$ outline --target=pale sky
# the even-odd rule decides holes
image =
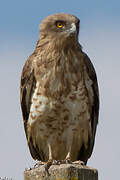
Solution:
[[[84,2],[79,0],[75,1],[45,1],[41,3],[39,0],[33,1],[18,1],[13,0],[9,1],[5,0],[0,2],[0,85],[0,115],[1,122],[0,131],[0,177],[4,177],[6,176],[15,180],[23,180],[23,173],[25,168],[32,167],[35,163],[30,154],[28,149],[24,131],[20,107],[19,96],[20,77],[23,66],[27,58],[33,51],[39,36],[39,25],[41,20],[48,15],[58,12],[64,12],[73,14],[79,17],[81,21],[80,24],[80,32],[79,39],[84,51],[88,54],[95,67],[97,74],[100,91],[100,113],[99,122],[97,130],[96,141],[94,148],[94,151],[88,163],[88,165],[94,168],[97,168],[99,173],[99,179],[104,180],[112,180],[120,178],[119,171],[120,147],[120,129],[119,131],[120,123],[120,119],[119,115],[120,109],[120,1],[109,0],[96,2],[95,0],[91,1],[85,0]]]

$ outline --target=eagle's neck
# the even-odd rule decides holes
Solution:
[[[40,63],[40,68],[36,75],[39,79],[40,85],[44,90],[45,94],[48,95],[57,97],[61,96],[63,92],[67,95],[69,92],[73,84],[76,86],[83,79],[83,75],[82,74],[83,70],[82,54],[80,46],[77,41],[75,44],[72,42],[67,46],[62,46],[58,48],[58,42],[53,42],[55,41],[50,42],[44,41],[44,43],[38,42],[37,47],[38,52],[37,53],[38,58],[37,59],[39,65]],[[39,51],[40,53],[40,58],[39,55]]]
[[[48,35],[44,34],[41,33],[40,35],[40,39],[39,39],[36,47],[38,48],[40,47],[47,46],[47,45],[51,47],[51,49],[66,49],[64,50],[72,48],[73,49],[77,47],[79,44],[79,48],[81,48],[81,46],[78,42],[78,35],[76,34],[73,36],[67,36],[69,37],[63,36],[64,37],[59,36],[55,36],[53,33],[53,35],[49,34],[51,35],[47,34]]]

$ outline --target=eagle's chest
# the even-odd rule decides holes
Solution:
[[[68,150],[68,148],[70,144],[74,147],[76,147],[75,153],[73,149],[72,152],[73,150],[72,157],[73,161],[77,158],[77,154],[81,147],[84,142],[85,147],[87,147],[88,141],[88,135],[90,132],[90,113],[89,109],[87,93],[85,88],[81,82],[79,82],[77,86],[77,89],[76,87],[72,87],[67,96],[63,93],[59,98],[49,97],[45,96],[40,89],[39,83],[38,83],[34,92],[33,95],[31,102],[30,114],[28,122],[32,134],[31,135],[33,138],[33,143],[38,145],[39,149],[44,150],[45,150],[46,154],[46,159],[48,159],[48,143],[50,143],[53,149],[53,157],[56,159],[64,159]]]
[[[84,126],[84,124],[90,117],[88,103],[88,98],[86,95],[86,90],[83,85],[82,87],[81,81],[77,86],[77,88],[73,87],[71,89],[67,96],[63,94],[58,98],[46,97],[48,96],[43,95],[40,91],[39,83],[38,83],[32,98],[30,113],[29,124],[33,125],[37,123],[41,130],[48,133],[54,132],[59,134],[59,135],[63,133],[67,128],[72,129],[76,129],[80,127]]]

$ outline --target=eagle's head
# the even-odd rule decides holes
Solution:
[[[49,16],[43,20],[40,26],[40,36],[44,36],[44,38],[49,38],[52,40],[50,41],[55,40],[57,41],[57,40],[61,41],[64,40],[63,42],[69,39],[78,39],[79,28],[79,24],[80,20],[75,16],[70,14],[63,13],[60,13],[56,14]]]

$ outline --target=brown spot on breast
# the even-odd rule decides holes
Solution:
[[[39,109],[39,105],[35,105],[36,110],[38,107]]]
[[[58,132],[58,136],[61,136],[61,132]]]
[[[68,120],[69,118],[67,114],[64,118],[64,120]]]
[[[51,128],[52,126],[52,124],[46,124],[48,123],[44,124],[48,127],[46,128]]]
[[[41,114],[40,116],[40,113],[38,118],[40,118],[44,115]]]
[[[56,113],[58,113],[58,110],[56,109],[51,109]]]
[[[63,104],[66,102],[61,100],[60,103]]]
[[[76,98],[76,94],[73,94],[68,97],[72,100],[75,100]]]
[[[36,110],[36,112],[40,114],[41,112],[42,114],[42,111]]]
[[[81,129],[82,133],[84,133],[84,129],[83,128]]]
[[[77,87],[76,83],[73,82],[72,85],[73,86],[75,91],[77,91]]]
[[[39,102],[40,106],[42,103],[40,100]]]
[[[37,101],[37,98],[33,98],[33,101]]]
[[[78,131],[78,129],[72,129],[72,131]]]
[[[63,122],[62,125],[64,130],[68,125],[68,123],[67,122]]]
[[[57,130],[57,128],[53,127],[52,128],[53,131]]]
[[[37,96],[41,95],[41,93],[39,92],[37,92]]]
[[[56,119],[51,117],[48,117],[47,121],[51,122],[56,121]]]
[[[75,123],[70,123],[70,125],[75,125]]]
[[[49,132],[50,135],[54,133],[54,132],[50,127]]]
[[[45,139],[46,138],[50,137],[48,135],[44,135]]]
[[[33,87],[32,89],[32,93],[34,93],[35,89]]]
[[[80,112],[78,116],[82,116],[85,112],[85,111],[81,112]]]
[[[85,100],[85,96],[84,95],[81,99],[81,100]]]
[[[83,89],[83,87],[79,87],[79,90],[82,91]]]
[[[65,128],[67,129],[68,127],[68,130],[70,126],[67,124],[66,124]]]
[[[47,64],[46,62],[43,66],[46,70],[47,67]]]
[[[82,91],[79,95],[79,96],[83,96],[87,95],[87,92],[86,91],[82,89],[81,91]]]
[[[33,116],[31,111],[30,114],[31,119],[33,119],[33,121],[36,117],[37,116]]]
[[[66,108],[62,110],[64,111],[62,112],[68,112],[70,111]]]
[[[67,125],[67,122],[63,121],[62,124],[63,126]]]
[[[55,104],[55,107],[59,109],[60,107],[61,109],[61,105]]]
[[[41,62],[40,61],[36,61],[37,67],[40,67],[41,66]]]

